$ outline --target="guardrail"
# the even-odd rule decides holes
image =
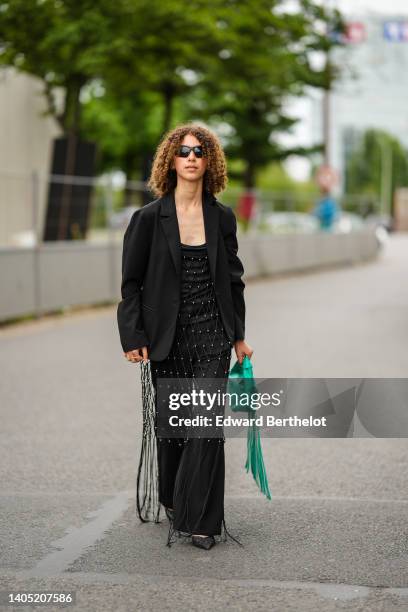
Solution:
[[[0,273],[2,280],[0,304],[0,322],[28,315],[40,315],[71,306],[96,305],[108,302],[117,302],[120,298],[122,241],[114,240],[110,242],[96,243],[78,240],[44,243],[28,248],[0,247]],[[310,234],[256,235],[239,237],[239,254],[245,266],[245,279],[323,268],[328,266],[353,264],[374,258],[378,254],[380,246],[374,228],[365,228],[351,233],[339,234],[320,232]]]

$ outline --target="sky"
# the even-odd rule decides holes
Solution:
[[[408,15],[408,4],[407,0],[386,0],[388,1],[380,0],[330,0],[328,1],[335,5],[340,9],[348,14],[354,14],[366,11],[368,10],[387,14],[394,13],[404,15]]]

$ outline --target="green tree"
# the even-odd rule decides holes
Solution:
[[[327,29],[342,29],[338,11],[328,12],[309,0],[302,1],[302,12],[291,14],[283,12],[284,1],[276,0],[241,3],[231,0],[191,1],[188,12],[179,0],[163,3],[156,0],[132,0],[132,11],[121,35],[123,42],[115,43],[123,52],[110,58],[106,74],[107,91],[113,92],[120,105],[126,107],[127,124],[136,126],[140,117],[137,100],[147,98],[142,92],[148,92],[148,98],[157,100],[155,108],[142,106],[153,143],[150,150],[144,150],[149,158],[163,132],[180,120],[205,120],[216,127],[220,124],[228,126],[227,151],[231,159],[244,159],[244,170],[236,173],[249,187],[255,184],[257,170],[272,161],[281,160],[293,153],[304,154],[317,150],[298,148],[288,150],[279,145],[276,135],[291,128],[298,119],[286,115],[284,109],[287,96],[302,94],[307,86],[328,88],[337,74],[329,63],[320,71],[312,67],[311,54],[318,52],[326,53],[335,43],[327,35]],[[144,130],[141,126],[133,138],[140,138],[140,147],[128,141],[129,149],[127,173],[136,174],[138,165],[145,166],[145,160],[140,160],[139,149],[149,145],[143,135]],[[125,100],[130,97],[135,102],[126,106]],[[128,76],[134,74],[142,75],[140,80]]]
[[[69,176],[75,173],[77,140],[85,135],[82,128],[82,108],[81,95],[86,85],[103,74],[106,58],[113,54],[112,43],[123,19],[122,0],[115,4],[104,0],[98,0],[97,4],[90,0],[37,0],[30,2],[23,0],[0,0],[0,63],[14,67],[19,71],[27,73],[40,79],[44,87],[44,94],[48,104],[48,113],[54,117],[68,139],[65,171]],[[62,87],[64,94],[62,109],[57,105],[57,97]],[[71,187],[66,184],[64,200],[68,197]]]
[[[353,136],[354,144],[351,145],[346,163],[345,174],[345,191],[352,194],[357,193],[372,195],[381,200],[386,199],[384,203],[393,215],[393,195],[396,187],[408,187],[408,153],[397,138],[384,131],[374,129],[370,129],[364,132]]]
[[[236,0],[191,0],[187,6],[179,0],[117,0],[113,3],[103,0],[33,0],[0,0],[0,62],[39,77],[42,81],[49,109],[73,144],[77,136],[96,138],[101,151],[100,167],[122,166],[129,178],[140,176],[162,134],[176,122],[194,119],[204,120],[215,127],[223,126],[228,155],[235,161],[243,160],[243,170],[237,173],[249,188],[255,184],[257,171],[272,161],[280,160],[292,153],[307,153],[304,149],[286,150],[278,143],[278,134],[291,128],[297,120],[284,112],[287,96],[302,95],[307,87],[329,87],[335,76],[331,64],[319,71],[312,66],[312,55],[317,52],[326,53],[333,44],[326,30],[340,27],[339,13],[322,9],[315,0],[299,0],[300,9],[293,13],[286,12],[284,0],[255,0],[243,3]],[[65,92],[63,110],[57,109],[55,93],[61,87]]]
[[[192,0],[187,7],[178,0],[129,0],[127,18],[113,44],[117,51],[106,58],[103,84],[106,95],[86,102],[85,123],[88,131],[98,140],[102,153],[102,166],[119,164],[129,178],[146,178],[154,151],[160,138],[175,122],[188,120],[189,116],[184,107],[184,99],[195,86],[197,74],[205,70],[207,60],[214,47],[214,19],[211,12],[211,5],[200,0]],[[108,120],[113,117],[116,130],[121,126],[122,137],[119,148],[107,134],[104,119]],[[117,153],[115,159],[111,154],[113,150]],[[127,203],[131,194],[128,190]]]
[[[50,114],[54,116],[64,133],[80,134],[81,120],[81,92],[85,85],[101,73],[111,49],[112,38],[117,20],[115,13],[116,6],[105,0],[99,0],[97,4],[88,0],[83,0],[79,3],[74,0],[37,0],[33,2],[22,0],[0,0],[0,41],[1,45],[0,62],[37,77],[42,80]],[[63,88],[65,92],[63,108],[58,110],[56,98],[58,88]]]
[[[163,104],[162,122],[160,128],[161,134],[171,127],[174,100],[188,93],[195,84],[195,74],[205,69],[208,56],[213,53],[215,41],[214,32],[214,18],[212,14],[212,1],[192,0],[186,5],[179,0],[131,0],[128,5],[132,7],[128,21],[121,34],[128,41],[128,48],[122,56],[109,60],[109,69],[108,82],[114,86],[116,92],[133,95],[141,88],[160,94]]]
[[[313,56],[317,53],[326,54],[331,47],[339,43],[327,34],[329,30],[341,30],[343,25],[338,11],[328,11],[310,0],[300,1],[300,11],[293,13],[285,13],[285,3],[281,0],[261,0],[245,3],[234,0],[225,0],[217,6],[218,47],[223,46],[217,57],[213,57],[190,102],[191,114],[204,116],[215,125],[228,126],[225,139],[229,156],[245,160],[245,167],[241,175],[246,187],[255,186],[257,171],[271,161],[279,161],[292,154],[304,154],[316,151],[316,147],[308,150],[302,148],[286,149],[279,144],[278,134],[292,129],[298,118],[288,116],[285,110],[285,104],[289,96],[303,95],[307,86],[328,89],[337,75],[335,67],[328,61],[322,70],[313,67]]]

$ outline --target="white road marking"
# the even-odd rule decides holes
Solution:
[[[132,498],[127,490],[118,493],[111,499],[103,503],[101,507],[97,510],[88,514],[89,517],[93,519],[81,528],[74,528],[65,536],[50,543],[59,550],[52,552],[42,559],[32,568],[19,572],[19,576],[24,577],[47,577],[59,575],[67,569],[70,564],[71,564],[83,554],[87,548],[93,545],[97,540],[102,538],[107,529],[117,520],[122,516],[127,509]]]

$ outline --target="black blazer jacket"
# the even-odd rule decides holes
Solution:
[[[121,300],[116,311],[121,342],[124,353],[148,345],[149,358],[156,361],[164,360],[169,354],[174,337],[181,297],[181,250],[179,229],[173,190],[135,211],[125,232],[123,242]],[[211,194],[203,190],[203,214],[209,264],[217,301],[226,332],[232,343],[245,337],[245,312],[243,266],[237,254],[238,246],[236,234],[237,224],[233,210],[222,204]]]

